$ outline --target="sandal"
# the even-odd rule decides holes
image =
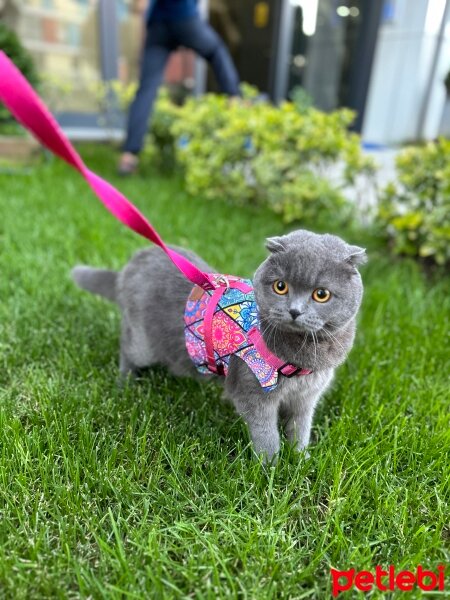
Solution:
[[[128,176],[133,174],[137,171],[139,160],[137,156],[128,152],[126,152],[121,155],[118,166],[117,171],[120,176]]]

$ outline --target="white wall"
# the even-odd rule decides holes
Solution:
[[[447,27],[436,70],[424,116],[422,131],[418,131],[429,84],[433,61],[445,4],[445,0],[392,0],[393,12],[393,20],[383,22],[380,28],[375,54],[362,133],[365,142],[386,145],[398,144],[416,139],[420,133],[428,140],[437,136],[445,99],[445,90],[443,82],[446,73],[450,68],[450,27]]]
[[[442,83],[450,69],[450,1],[447,7],[446,21],[446,25],[438,58],[435,75],[431,89],[426,113],[423,126],[423,135],[424,139],[431,139],[436,137],[440,132],[443,109],[446,99],[446,93],[445,88]]]

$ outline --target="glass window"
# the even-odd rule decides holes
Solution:
[[[139,59],[142,47],[144,31],[143,18],[143,11],[145,11],[146,3],[141,0],[116,0],[116,15],[118,20],[119,32],[119,62],[118,66],[119,78],[123,83],[129,83],[137,80],[139,73]]]
[[[294,30],[291,51],[289,86],[290,91],[297,86],[302,86],[312,97],[316,106],[324,110],[331,110],[339,106],[349,105],[352,92],[351,85],[351,73],[354,62],[358,40],[362,29],[362,0],[290,0],[294,7]]]
[[[280,0],[254,0],[250,1],[234,0],[209,0],[209,22],[219,34],[227,46],[241,79],[257,87],[264,92],[270,92],[270,75],[272,59],[272,46],[281,3]],[[209,73],[208,88],[212,90],[218,91],[217,81]]]
[[[52,110],[59,112],[82,112],[90,113],[98,111],[98,100],[96,96],[97,85],[101,78],[98,31],[98,0],[25,0],[18,5],[19,12],[14,26],[24,44],[32,54],[36,65],[42,77],[46,98]]]

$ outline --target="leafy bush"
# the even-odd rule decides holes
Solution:
[[[137,91],[138,86],[136,82],[130,83],[126,83],[117,79],[108,81],[100,80],[90,82],[88,87],[89,91],[94,97],[98,104],[98,108],[100,112],[106,112],[118,106],[121,110],[126,111],[133,99]],[[63,84],[67,85],[67,82],[60,82],[56,81],[57,84]]]
[[[152,129],[153,152],[157,142],[164,148],[166,162],[170,159],[184,168],[187,190],[193,194],[201,194],[211,199],[226,198],[235,203],[267,204],[288,222],[300,219],[313,219],[323,211],[332,212],[335,217],[348,218],[353,209],[342,193],[342,186],[352,185],[358,174],[371,172],[373,164],[361,154],[359,137],[347,131],[354,117],[351,111],[343,109],[330,114],[323,113],[302,103],[300,111],[295,104],[285,102],[279,108],[259,99],[257,91],[248,86],[244,89],[244,100],[238,100],[216,95],[207,95],[200,98],[191,98],[181,107],[172,106],[166,95],[159,96],[156,106]],[[340,186],[332,185],[327,177],[329,169],[341,165],[342,181]]]
[[[305,112],[313,106],[313,98],[303,87],[299,86],[295,86],[291,91],[289,95],[290,100],[294,103],[298,111],[302,113]]]
[[[2,23],[0,23],[0,48],[14,63],[18,67],[22,73],[33,86],[36,86],[39,82],[36,70],[30,54],[23,46],[16,34]],[[10,113],[3,104],[0,104],[0,123],[6,123],[12,121],[13,119]]]
[[[378,222],[387,234],[395,253],[430,259],[441,265],[450,263],[450,140],[442,139],[424,146],[410,147],[399,154],[396,161],[398,184],[390,183],[383,192],[378,211]]]
[[[176,166],[176,152],[175,154],[176,140],[175,135],[172,129],[174,124],[180,117],[180,107],[173,103],[171,99],[169,90],[162,87],[159,93],[151,123],[150,143],[145,146],[144,153],[146,157],[150,158],[151,162],[158,165],[161,170],[166,171],[172,171]]]

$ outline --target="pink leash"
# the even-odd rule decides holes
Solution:
[[[78,171],[85,179],[96,195],[110,212],[120,221],[140,235],[158,245],[170,258],[176,266],[190,281],[206,290],[216,289],[208,275],[200,270],[183,256],[166,246],[162,239],[151,225],[134,205],[113,186],[86,167],[81,158],[61,130],[56,121],[32,87],[4,52],[0,51],[0,99],[7,107],[17,120],[35,136],[43,145]]]
[[[209,321],[205,336],[209,363],[211,370],[216,370],[211,330],[213,312],[226,287],[219,284],[219,290],[213,280],[184,257],[166,246],[160,236],[135,206],[113,186],[93,172],[88,169],[36,92],[4,52],[0,51],[0,99],[20,123],[26,128],[47,148],[66,162],[80,173],[103,204],[117,219],[134,231],[159,246],[170,258],[178,269],[193,283],[206,290],[215,290],[208,317]],[[293,365],[285,364],[267,349],[259,333],[251,331],[251,340],[267,361],[286,376],[310,374],[311,370],[299,369]],[[235,282],[231,287],[240,287]]]

